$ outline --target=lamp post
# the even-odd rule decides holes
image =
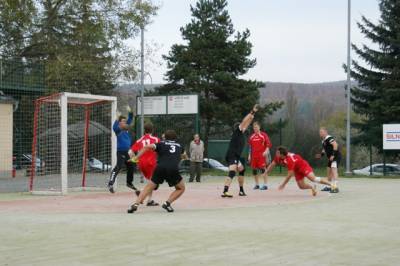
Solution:
[[[348,0],[348,21],[347,36],[347,116],[346,139],[346,169],[345,174],[350,176],[351,172],[350,158],[351,148],[351,125],[350,121],[351,109],[351,78],[350,74],[351,64],[351,13],[351,0]]]
[[[140,131],[141,137],[144,133],[144,77],[145,73],[144,72],[144,21],[143,21],[140,28],[141,30],[141,56],[140,54],[141,60],[141,85],[140,96],[141,106],[140,125]],[[142,3],[140,0],[140,4]]]

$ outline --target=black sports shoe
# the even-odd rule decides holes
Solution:
[[[247,196],[245,192],[244,191],[240,191],[239,194],[239,196]]]
[[[221,197],[226,198],[231,198],[234,196],[228,192],[223,192],[221,195]]]
[[[165,202],[164,204],[163,202],[162,208],[164,209],[168,212],[174,212],[174,210],[169,202]]]
[[[113,185],[109,184],[107,184],[107,187],[110,192],[111,193],[115,193],[115,191]]]
[[[148,202],[147,202],[146,206],[159,206],[159,203],[158,203],[153,200],[152,200]]]
[[[127,211],[127,213],[134,213],[136,210],[137,212],[138,206],[136,203],[132,205],[131,206]]]
[[[331,188],[327,186],[325,187],[320,191],[329,192],[331,191]]]

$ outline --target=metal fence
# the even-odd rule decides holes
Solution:
[[[178,141],[187,148],[193,139],[194,134],[198,133],[199,128],[198,123],[198,119],[196,114],[190,114],[188,115],[163,115],[145,116],[145,122],[149,122],[153,123],[154,127],[154,135],[161,138],[163,133],[168,129],[172,129],[176,131],[178,137]],[[136,116],[134,130],[133,134],[136,140],[140,133],[140,117]]]

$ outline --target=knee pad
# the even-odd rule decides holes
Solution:
[[[228,174],[228,176],[232,179],[235,177],[236,173],[235,171],[230,170]]]
[[[239,172],[240,177],[241,176],[244,176],[245,172],[245,169],[243,169],[243,170]]]
[[[266,170],[263,168],[262,170],[261,168],[261,173],[264,174]]]
[[[257,169],[253,169],[252,171],[253,175],[257,175],[258,173]]]

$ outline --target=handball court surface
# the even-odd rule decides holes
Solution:
[[[276,190],[282,178],[272,178],[270,191],[252,191],[251,179],[247,177],[246,197],[239,197],[236,179],[231,188],[233,199],[224,199],[220,197],[223,179],[215,176],[200,184],[188,183],[186,193],[174,204],[175,213],[167,213],[159,207],[147,207],[142,205],[137,213],[127,215],[126,210],[136,197],[130,190],[121,187],[115,195],[105,191],[71,193],[67,196],[34,196],[26,194],[0,194],[0,265],[250,265],[399,265],[400,257],[400,179],[341,179],[341,193],[332,195],[321,191],[315,198],[307,191],[298,190],[293,179],[284,191]],[[158,202],[165,200],[171,190],[164,184],[152,197]]]
[[[199,183],[187,183],[185,193],[172,206],[178,211],[204,209],[232,208],[243,207],[249,207],[295,203],[299,203],[326,197],[331,195],[327,193],[320,192],[316,197],[312,197],[310,191],[303,191],[299,190],[295,187],[289,187],[284,191],[279,191],[275,188],[268,191],[254,190],[250,186],[246,186],[245,190],[248,196],[244,197],[238,196],[238,185],[234,183],[230,191],[235,196],[232,198],[221,198],[221,193],[223,189],[223,185],[219,184]],[[0,201],[0,211],[19,212],[46,213],[125,213],[127,209],[135,200],[137,196],[132,191],[122,186],[114,195],[107,191],[101,192],[90,191],[77,193],[73,192],[66,196],[33,196],[28,199],[24,199],[13,201]],[[159,189],[153,193],[153,199],[160,204],[167,199],[173,189],[164,184]],[[142,204],[137,214],[141,212],[166,212],[159,207],[147,207]],[[138,188],[144,185],[137,185]]]

